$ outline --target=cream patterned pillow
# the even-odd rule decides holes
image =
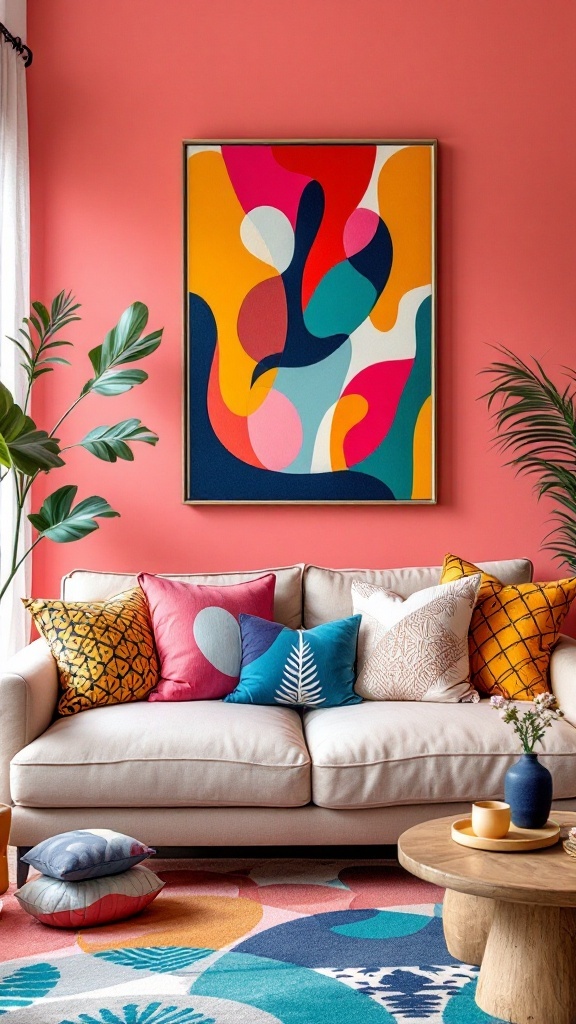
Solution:
[[[368,700],[411,700],[439,702],[476,702],[480,698],[469,682],[468,630],[481,579],[480,574],[418,591],[405,600],[398,595],[381,587],[357,580],[352,583],[353,612],[363,615],[359,635],[356,692]]]

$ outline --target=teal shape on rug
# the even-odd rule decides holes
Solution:
[[[502,1020],[487,1014],[477,1006],[475,999],[477,981],[473,980],[461,989],[454,992],[445,1009],[442,1019],[443,1024],[505,1024]],[[552,1024],[552,1022],[546,1022],[542,1021],[537,1024]]]
[[[154,948],[126,948],[97,952],[94,956],[120,965],[130,967],[136,970],[146,970],[157,973],[170,973],[187,968],[196,962],[212,954],[215,950],[204,948],[182,947],[172,947]]]
[[[135,1004],[127,1004],[122,1009],[122,1016],[105,1008],[98,1011],[99,1016],[95,1017],[90,1014],[81,1013],[75,1021],[62,1019],[61,1024],[216,1024],[215,1018],[209,1018],[191,1008],[179,1009],[174,1006],[153,1002],[141,1008]]]
[[[0,1015],[17,1008],[23,1008],[46,996],[56,985],[60,977],[60,972],[54,967],[47,963],[39,963],[20,968],[0,981]]]
[[[431,917],[418,914],[383,911],[368,919],[355,921],[350,923],[335,926],[330,930],[335,933],[355,938],[370,939],[387,939],[414,934],[427,926],[430,922]]]
[[[207,969],[193,984],[190,990],[191,995],[211,996],[238,1002],[257,1008],[278,1018],[284,1024],[395,1024],[395,1018],[382,1006],[366,995],[350,988],[341,982],[313,970],[274,960],[248,954],[227,953]]]

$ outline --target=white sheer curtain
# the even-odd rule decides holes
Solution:
[[[23,316],[28,315],[30,298],[29,291],[29,180],[26,87],[24,61],[12,46],[0,38],[0,379],[10,389],[18,404],[22,405],[25,391],[24,377],[16,347],[6,339],[6,334],[15,338]],[[26,614],[20,599],[30,594],[30,564],[22,566],[0,606],[0,661],[29,642],[29,629]],[[11,563],[15,515],[15,498],[10,479],[5,479],[0,490],[0,576],[3,580]],[[0,20],[13,35],[25,39],[26,9],[25,0],[0,0]],[[30,546],[30,527],[26,519],[20,540],[22,552]]]

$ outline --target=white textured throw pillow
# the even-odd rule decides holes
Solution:
[[[358,675],[354,689],[364,698],[374,700],[411,700],[441,702],[477,702],[480,696],[469,684],[468,630],[482,575],[478,574],[416,592],[405,600],[391,591],[357,580],[352,583],[353,611],[362,614],[358,645]]]

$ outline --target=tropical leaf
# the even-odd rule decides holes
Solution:
[[[292,646],[284,668],[281,688],[275,691],[277,703],[302,706],[317,706],[325,702],[325,698],[321,696],[322,688],[313,652],[308,642],[303,639],[303,630],[298,630],[298,643]]]
[[[553,551],[556,558],[567,563],[576,572],[576,371],[564,368],[568,382],[563,390],[559,390],[536,359],[531,366],[506,348],[496,349],[504,358],[494,362],[482,372],[493,377],[493,386],[483,395],[492,413],[497,432],[496,446],[511,457],[506,462],[520,474],[525,474],[535,478],[534,487],[538,500],[545,496],[560,507],[552,511],[553,528],[545,539],[545,547]]]
[[[133,418],[122,421],[114,426],[101,426],[93,429],[81,440],[80,445],[98,458],[110,462],[115,462],[118,458],[132,461],[134,457],[129,443],[137,441],[153,445],[157,443],[159,439],[157,435],[144,426],[139,419]]]
[[[19,969],[8,976],[0,980],[0,1014],[8,1013],[8,1011],[26,1007],[43,998],[51,991],[60,979],[60,972],[49,963],[36,963]]]
[[[157,948],[123,948],[99,952],[94,955],[105,960],[138,970],[146,970],[158,973],[171,973],[188,967],[192,964],[212,954],[215,950],[203,948],[183,947],[169,947]]]
[[[134,1003],[122,1006],[122,1017],[115,1012],[105,1008],[99,1010],[97,1017],[87,1013],[81,1013],[76,1021],[68,1020],[62,1020],[59,1024],[216,1024],[215,1018],[209,1018],[191,1008],[180,1009],[176,1006],[164,1005],[159,1002],[154,1002],[142,1007]]]
[[[71,293],[62,292],[53,300],[50,311],[40,301],[32,302],[34,312],[22,320],[26,327],[18,328],[24,342],[14,338],[9,338],[18,348],[25,360],[21,363],[28,380],[28,393],[34,381],[43,374],[54,370],[53,363],[68,364],[67,360],[55,357],[45,358],[46,350],[61,345],[69,345],[69,342],[52,340],[55,334],[71,323],[80,319],[74,312],[79,308]],[[33,335],[37,335],[37,343],[33,339]]]
[[[72,507],[78,488],[72,485],[65,485],[46,498],[38,513],[29,514],[28,518],[41,537],[60,543],[72,542],[83,538],[98,528],[97,518],[118,517],[119,513],[113,510],[106,500],[98,496],[90,496]]]
[[[83,390],[84,394],[91,392],[106,396],[114,396],[128,391],[148,379],[148,374],[144,371],[136,369],[119,370],[109,369],[99,377],[86,383]]]
[[[60,453],[58,438],[52,438],[44,431],[38,430],[33,420],[25,414],[15,402],[8,388],[0,382],[0,464],[8,468],[13,468],[30,477],[40,470],[47,470],[65,465]]]
[[[141,336],[148,320],[148,309],[143,303],[135,302],[125,310],[117,324],[106,336],[104,342],[90,351],[89,356],[94,372],[94,377],[84,385],[83,394],[92,391],[105,395],[119,394],[143,382],[148,377],[142,370],[117,371],[116,367],[145,358],[157,349],[160,344],[163,333],[161,329],[143,337]]]

